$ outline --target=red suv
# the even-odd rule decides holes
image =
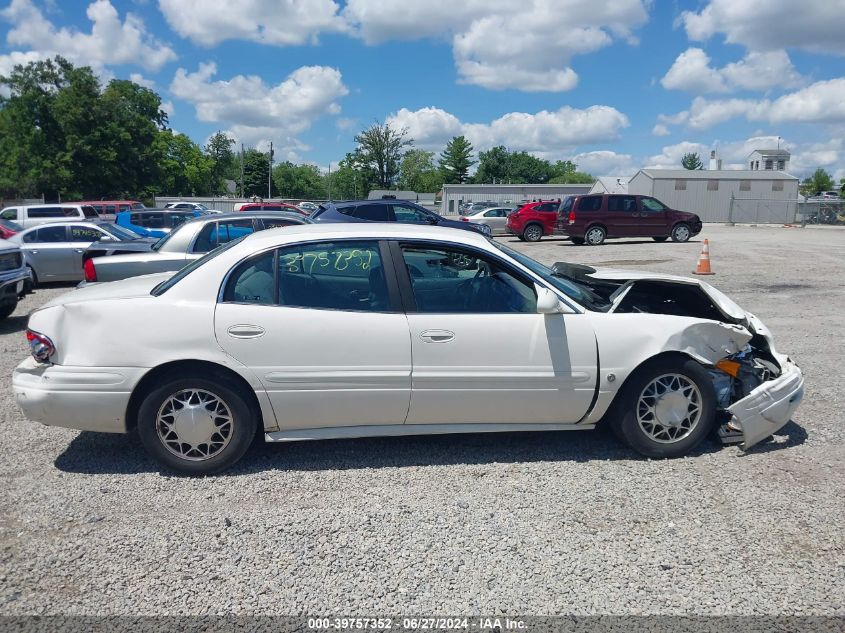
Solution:
[[[533,242],[539,241],[545,235],[552,235],[555,231],[558,218],[558,210],[561,203],[557,201],[537,201],[524,204],[508,216],[507,225],[509,232],[515,235],[521,240]]]
[[[650,237],[659,242],[666,241],[670,236],[674,242],[684,242],[702,230],[702,223],[698,215],[671,209],[653,197],[623,194],[605,194],[601,195],[584,195],[569,197],[560,205],[557,229],[576,244],[600,245],[608,238],[639,237]]]

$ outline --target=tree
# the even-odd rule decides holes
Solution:
[[[510,153],[505,146],[496,146],[487,151],[479,153],[479,165],[473,180],[477,183],[488,183],[510,181]]]
[[[399,167],[404,148],[413,145],[413,140],[407,138],[407,128],[395,129],[388,123],[381,123],[377,121],[371,126],[357,135],[354,139],[358,146],[356,151],[364,165],[371,167],[376,172],[376,183],[381,187],[386,189],[391,187],[399,171]]]
[[[178,196],[207,195],[213,167],[210,157],[204,154],[200,147],[184,134],[175,134],[169,129],[160,134],[157,142],[161,143],[163,147],[162,152],[163,158],[160,164],[160,177],[156,193],[163,193]]]
[[[267,153],[260,152],[254,148],[249,148],[244,153],[244,188],[244,197],[250,197],[254,195],[262,198],[267,197],[268,191],[269,157]],[[275,191],[271,190],[271,196],[275,195]]]
[[[699,170],[703,169],[703,164],[699,155],[699,154],[690,152],[692,153],[686,153],[682,158],[681,163],[684,169],[691,170]]]
[[[211,161],[212,166],[208,188],[212,194],[216,194],[222,192],[225,188],[224,182],[225,178],[234,176],[235,166],[235,157],[232,147],[236,141],[223,132],[219,130],[210,137],[205,147],[205,152]]]
[[[468,178],[469,169],[476,161],[472,160],[473,145],[462,135],[453,137],[447,144],[439,159],[439,165],[446,183],[464,183]]]
[[[326,196],[326,184],[318,166],[305,164],[297,165],[287,161],[277,165],[273,170],[273,182],[281,197],[290,198],[314,198],[319,199]]]
[[[336,200],[365,198],[371,189],[375,188],[376,180],[375,170],[368,166],[363,164],[361,157],[357,152],[348,153],[339,163],[337,168],[326,175],[326,197]]]
[[[829,191],[835,189],[833,177],[827,171],[822,168],[818,168],[812,175],[803,180],[799,188],[799,192],[803,195],[808,197],[816,195],[823,191]]]
[[[405,154],[400,165],[398,184],[400,189],[431,193],[441,190],[444,181],[443,172],[434,165],[434,153],[422,150],[409,150]]]

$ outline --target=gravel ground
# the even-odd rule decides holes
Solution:
[[[355,614],[359,615],[489,613],[552,614],[845,614],[845,477],[842,310],[845,305],[845,230],[707,226],[715,275],[710,280],[770,325],[779,347],[805,368],[808,392],[794,422],[749,453],[708,440],[692,458],[656,462],[637,457],[603,432],[446,436],[426,438],[369,439],[255,446],[233,472],[204,480],[164,476],[129,438],[42,427],[24,420],[14,403],[9,375],[27,353],[23,332],[27,313],[69,287],[46,288],[25,300],[12,318],[0,324],[0,371],[6,378],[0,392],[0,614]],[[546,263],[563,260],[685,274],[693,270],[700,247],[699,239],[687,244],[624,241],[590,249],[558,240],[514,245]]]

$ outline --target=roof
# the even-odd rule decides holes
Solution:
[[[483,245],[489,242],[481,233],[459,229],[435,226],[382,222],[344,223],[318,223],[298,225],[256,232],[244,238],[242,244],[246,250],[258,249],[288,242],[295,242],[303,238],[310,239],[332,238],[385,239],[396,239],[407,238],[448,240],[460,243]],[[289,238],[280,243],[279,237]]]
[[[756,153],[763,155],[788,156],[786,157],[791,156],[790,152],[786,150],[782,149],[758,149],[753,151],[749,155]]]
[[[487,187],[492,188],[508,187],[519,188],[545,188],[554,189],[578,187],[588,189],[593,186],[593,183],[586,184],[580,183],[559,183],[555,184],[543,183],[495,183],[497,184],[484,183],[478,184],[466,183],[460,184],[444,184],[443,187],[450,189],[473,188],[483,188]]]
[[[641,169],[635,175],[643,174],[652,179],[676,179],[699,180],[719,179],[724,180],[799,180],[795,177],[781,171],[765,170],[697,170],[675,169]]]

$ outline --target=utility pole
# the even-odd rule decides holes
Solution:
[[[328,191],[327,196],[329,201],[331,201],[331,160],[329,161],[328,172],[327,187]]]
[[[270,141],[270,146],[268,164],[268,201],[271,197],[271,184],[272,172],[273,158],[274,154],[272,141]]]
[[[244,146],[241,142],[240,161],[240,197],[245,197],[244,186]]]

